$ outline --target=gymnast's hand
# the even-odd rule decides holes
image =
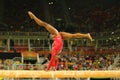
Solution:
[[[28,15],[29,15],[31,19],[33,19],[34,15],[31,11],[28,11]]]

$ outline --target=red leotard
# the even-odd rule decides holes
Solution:
[[[55,60],[55,56],[61,51],[63,47],[63,43],[61,34],[59,32],[58,34],[54,39],[53,37],[54,42],[53,42],[52,55],[48,66],[47,70],[49,70],[51,66],[54,66],[56,70],[58,66],[58,60]]]

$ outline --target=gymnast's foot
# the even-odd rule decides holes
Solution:
[[[47,69],[45,69],[45,71],[50,71]]]
[[[29,15],[32,20],[35,16],[31,11],[30,11],[28,11],[28,15]]]
[[[53,71],[56,71],[55,67],[54,69],[53,67]]]
[[[55,71],[57,70],[53,68],[52,70],[45,69],[45,71]]]
[[[89,32],[88,35],[88,37],[92,42],[93,40],[91,36]]]

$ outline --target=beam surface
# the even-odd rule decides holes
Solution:
[[[101,71],[103,70],[99,71],[97,70],[95,71],[82,70],[78,71],[70,70],[64,71],[66,70],[60,71],[51,71],[37,70],[0,70],[0,77],[11,78],[120,78],[120,70],[105,70]]]

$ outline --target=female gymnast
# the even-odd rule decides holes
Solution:
[[[50,61],[48,65],[47,70],[50,70],[51,67],[53,67],[55,71],[57,69],[58,65],[58,61],[57,54],[60,53],[63,47],[63,39],[78,38],[87,38],[91,40],[92,42],[92,38],[90,34],[90,33],[85,34],[79,33],[75,33],[73,34],[65,32],[60,32],[55,28],[51,25],[45,22],[38,18],[30,11],[28,11],[28,14],[32,20],[33,19],[40,27],[43,27],[50,33],[52,38],[53,38],[53,42],[54,41],[52,45],[52,48],[51,55],[52,53]]]

